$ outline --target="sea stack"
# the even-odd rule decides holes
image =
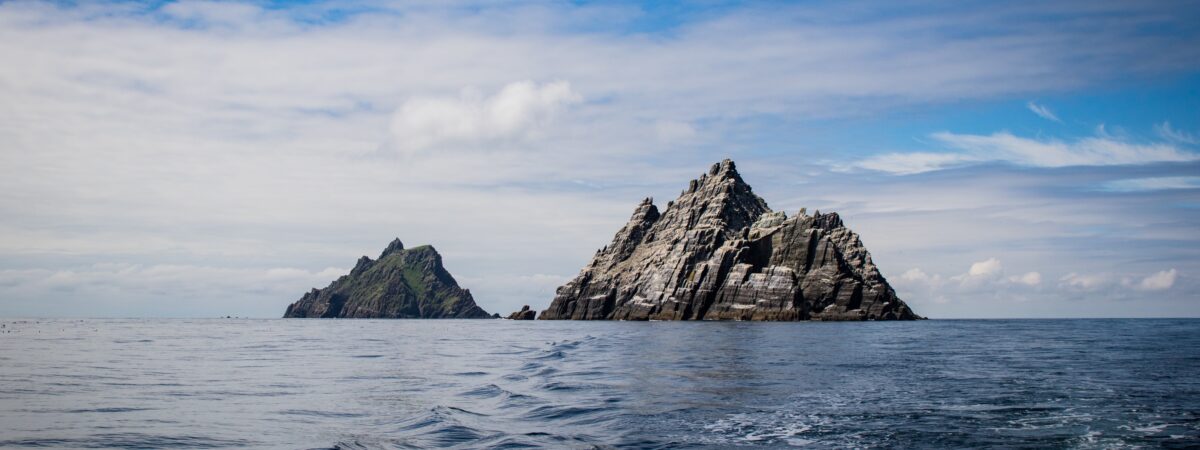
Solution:
[[[459,287],[455,280],[443,267],[441,257],[433,247],[428,245],[405,249],[400,240],[395,238],[375,261],[363,255],[350,273],[339,278],[323,289],[313,289],[287,308],[283,318],[491,318],[488,313],[476,305],[469,291]]]
[[[638,204],[629,222],[616,234],[611,244],[600,249],[577,277],[559,288],[551,306],[540,314],[538,319],[617,320],[906,320],[921,319],[905,304],[879,272],[857,234],[846,227],[836,213],[808,215],[803,208],[793,217],[771,210],[740,177],[732,160],[724,160],[693,181],[661,213],[649,197]]]
[[[523,305],[520,311],[514,312],[509,315],[506,319],[515,320],[535,320],[536,312],[530,309],[529,305]]]

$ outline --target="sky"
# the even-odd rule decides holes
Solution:
[[[539,311],[621,227],[642,198],[652,195],[662,206],[714,162],[732,157],[743,177],[777,211],[837,211],[861,237],[883,274],[917,313],[933,318],[1090,317],[1200,317],[1200,5],[1187,1],[837,2],[212,2],[0,2],[0,317],[280,317],[288,304],[348,271],[360,255],[376,256],[396,236],[409,246],[433,244],[456,279],[487,311],[506,314],[528,304]]]

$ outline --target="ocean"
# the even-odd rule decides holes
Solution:
[[[892,448],[1034,447],[1049,448],[1200,447],[1200,320],[934,320],[910,322],[819,323],[506,321],[498,320],[6,319],[0,323],[0,447],[372,449],[377,448],[729,448],[733,447]]]

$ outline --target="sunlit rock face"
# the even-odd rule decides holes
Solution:
[[[699,178],[691,181],[678,198],[661,211],[647,197],[609,245],[599,250],[577,277],[559,288],[555,298],[538,319],[630,320],[908,320],[920,318],[899,298],[877,269],[856,233],[845,227],[837,213],[808,215],[803,209],[793,218],[782,212],[772,212],[741,178],[730,159],[717,164]]]
[[[405,249],[400,240],[396,238],[375,261],[363,255],[349,274],[340,277],[324,289],[313,289],[287,308],[284,318],[491,318],[488,313],[476,305],[469,291],[459,287],[455,280],[443,267],[441,256],[433,247],[428,245]]]

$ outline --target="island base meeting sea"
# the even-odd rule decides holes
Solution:
[[[1196,447],[1200,436],[1200,320],[933,320],[913,322],[768,323],[734,322],[614,322],[462,320],[338,320],[6,319],[0,323],[0,448],[122,448],[726,448],[735,447],[886,448],[1042,447],[1049,448]]]

